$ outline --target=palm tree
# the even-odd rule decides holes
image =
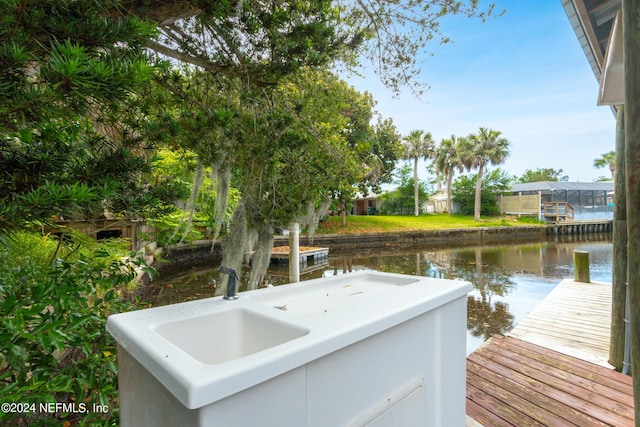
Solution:
[[[482,176],[486,165],[491,164],[496,165],[501,164],[505,160],[509,153],[509,141],[505,138],[501,138],[501,132],[481,127],[478,134],[470,134],[460,145],[459,155],[462,163],[469,171],[476,168],[478,169],[477,175],[474,208],[474,220],[479,221],[481,209],[481,198]]]
[[[612,181],[615,180],[616,156],[615,151],[611,151],[601,155],[601,157],[594,160],[593,167],[599,168],[608,167],[610,171]]]
[[[452,210],[452,185],[454,173],[457,167],[462,172],[462,166],[458,152],[461,138],[452,135],[450,139],[443,139],[436,151],[435,156],[435,162],[438,173],[445,175],[447,184],[447,211],[451,216]]]
[[[404,139],[404,151],[403,158],[406,160],[414,160],[414,212],[415,216],[419,216],[418,165],[419,158],[427,159],[433,157],[435,144],[430,133],[419,130],[413,130]]]

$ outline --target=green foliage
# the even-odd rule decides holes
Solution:
[[[130,213],[139,209],[135,198],[138,193],[139,175],[147,166],[143,145],[138,139],[141,132],[137,118],[132,114],[136,109],[135,97],[148,81],[152,71],[141,48],[143,42],[154,34],[153,26],[133,17],[111,15],[112,1],[89,1],[27,0],[23,2],[4,1],[0,5],[0,93],[0,170],[7,171],[0,176],[0,232],[27,227],[30,222],[46,221],[53,215],[69,217],[91,217],[101,213],[105,207],[117,212]]]
[[[171,140],[172,148],[196,154],[198,158],[220,176],[225,171],[232,170],[231,185],[238,190],[247,203],[250,228],[270,223],[284,225],[307,214],[308,209],[333,196],[343,196],[348,200],[358,186],[365,191],[387,180],[398,153],[398,139],[392,121],[379,121],[375,127],[371,126],[374,102],[369,95],[359,93],[335,75],[324,71],[305,68],[280,80],[279,84],[265,88],[252,88],[231,80],[191,71],[176,72],[163,76],[158,93],[164,103],[159,115],[169,115],[163,123],[175,131]],[[214,199],[201,195],[199,209],[209,212]],[[193,111],[193,104],[198,106],[197,113]]]
[[[435,145],[431,133],[420,130],[412,130],[403,140],[404,147],[403,156],[405,160],[417,160],[421,158],[426,160],[433,157],[435,153]]]
[[[271,0],[256,2],[211,0],[196,2],[182,2],[179,7],[146,2],[133,2],[128,9],[142,17],[160,23],[160,36],[149,45],[158,52],[182,62],[190,63],[208,71],[213,75],[241,79],[255,87],[263,87],[275,84],[282,78],[306,66],[317,67],[325,66],[348,49],[358,44],[358,40],[345,34],[337,35],[335,30],[340,24],[341,15],[331,0],[300,1],[296,0]]]
[[[380,213],[383,215],[404,215],[414,213],[414,183],[412,175],[412,167],[408,165],[404,165],[399,168],[396,173],[396,179],[395,183],[399,186],[395,190],[384,193],[379,196],[381,202]],[[427,184],[420,180],[418,184],[419,196],[419,203],[428,200],[428,193]]]
[[[387,184],[392,182],[396,165],[396,161],[401,157],[402,150],[401,137],[391,119],[385,119],[379,118],[373,129],[374,135],[368,156],[364,159],[366,163],[379,165],[374,176],[371,175],[365,176],[366,182],[371,188],[372,192],[379,193],[381,190],[380,184]],[[364,189],[361,184],[359,190],[364,193]]]
[[[527,216],[525,215],[518,218],[518,222],[524,224],[530,224],[535,225],[542,224],[546,224],[546,222],[544,221],[539,220],[537,217],[533,216]]]
[[[96,245],[75,251],[67,246],[60,250],[57,242],[49,238],[25,233],[15,233],[0,250],[3,261],[0,267],[0,340],[3,344],[0,350],[0,394],[6,402],[18,402],[38,405],[51,402],[83,404],[90,409],[94,403],[109,407],[108,415],[89,411],[82,413],[0,413],[0,425],[61,425],[65,420],[75,425],[117,424],[117,406],[116,353],[115,343],[105,330],[106,317],[111,313],[129,310],[133,307],[122,296],[124,290],[135,275],[132,265],[142,265],[142,261],[133,259],[133,264],[123,264],[119,259],[124,253],[121,248],[110,245]],[[50,262],[54,253],[64,257]]]
[[[481,215],[494,215],[499,214],[498,197],[501,193],[505,192],[511,187],[512,179],[506,172],[499,169],[495,169],[486,173],[482,182],[481,201]],[[477,174],[471,175],[463,175],[455,179],[453,186],[453,201],[458,205],[458,213],[465,215],[474,215],[475,195],[475,189],[477,178]]]
[[[542,168],[538,168],[534,170],[529,169],[525,170],[522,176],[517,179],[519,183],[539,182],[548,181],[568,181],[569,177],[566,175],[560,175],[563,173],[563,169]]]
[[[177,211],[173,213],[155,218],[149,222],[155,231],[150,239],[155,241],[162,247],[167,247],[171,245],[179,243],[181,239],[186,242],[204,239],[205,235],[198,229],[197,224],[200,223],[204,225],[207,222],[205,217],[197,213],[194,221],[196,228],[192,227],[187,231],[187,235],[183,237],[186,225],[182,220],[184,215],[183,211]]]

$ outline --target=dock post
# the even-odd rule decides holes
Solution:
[[[290,251],[289,256],[289,277],[290,283],[300,282],[300,256],[299,233],[299,223],[293,223],[288,226],[289,234],[289,247]]]
[[[579,282],[586,283],[590,283],[589,253],[590,252],[584,251],[576,250],[573,252],[574,264],[574,281]]]

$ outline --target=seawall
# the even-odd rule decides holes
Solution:
[[[300,245],[328,247],[334,249],[376,248],[392,246],[402,248],[420,246],[455,246],[493,244],[501,242],[536,241],[545,239],[547,235],[547,227],[541,226],[520,226],[516,227],[482,227],[451,229],[428,230],[384,233],[367,233],[354,235],[344,234],[325,234],[315,235],[312,239],[304,235],[300,235]],[[277,236],[274,245],[288,245],[288,236]]]
[[[456,246],[477,245],[505,243],[530,242],[544,240],[547,235],[547,227],[541,226],[521,226],[517,227],[484,227],[430,230],[382,233],[344,234],[319,234],[310,239],[307,235],[300,235],[300,246],[313,246],[328,247],[333,250],[368,249],[390,247],[404,248],[426,246]],[[172,267],[182,264],[221,258],[222,254],[220,244],[212,245],[212,241],[202,240],[186,244],[169,247],[166,252],[166,260]],[[289,244],[288,236],[276,236],[274,240],[274,246],[285,246]],[[160,269],[166,267],[161,264]]]

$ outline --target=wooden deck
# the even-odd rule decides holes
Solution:
[[[595,282],[586,284],[567,279],[563,281],[505,337],[499,335],[493,337],[467,358],[467,416],[488,427],[498,426],[634,426],[632,378],[612,370],[608,362],[611,307],[611,284]]]
[[[598,282],[582,283],[567,279],[558,284],[547,296],[544,300],[535,307],[508,335],[606,367],[611,367],[608,363],[611,311],[611,284]]]
[[[467,358],[467,415],[487,427],[520,426],[633,426],[633,391],[630,377],[606,368],[511,337],[498,336],[493,337]]]

